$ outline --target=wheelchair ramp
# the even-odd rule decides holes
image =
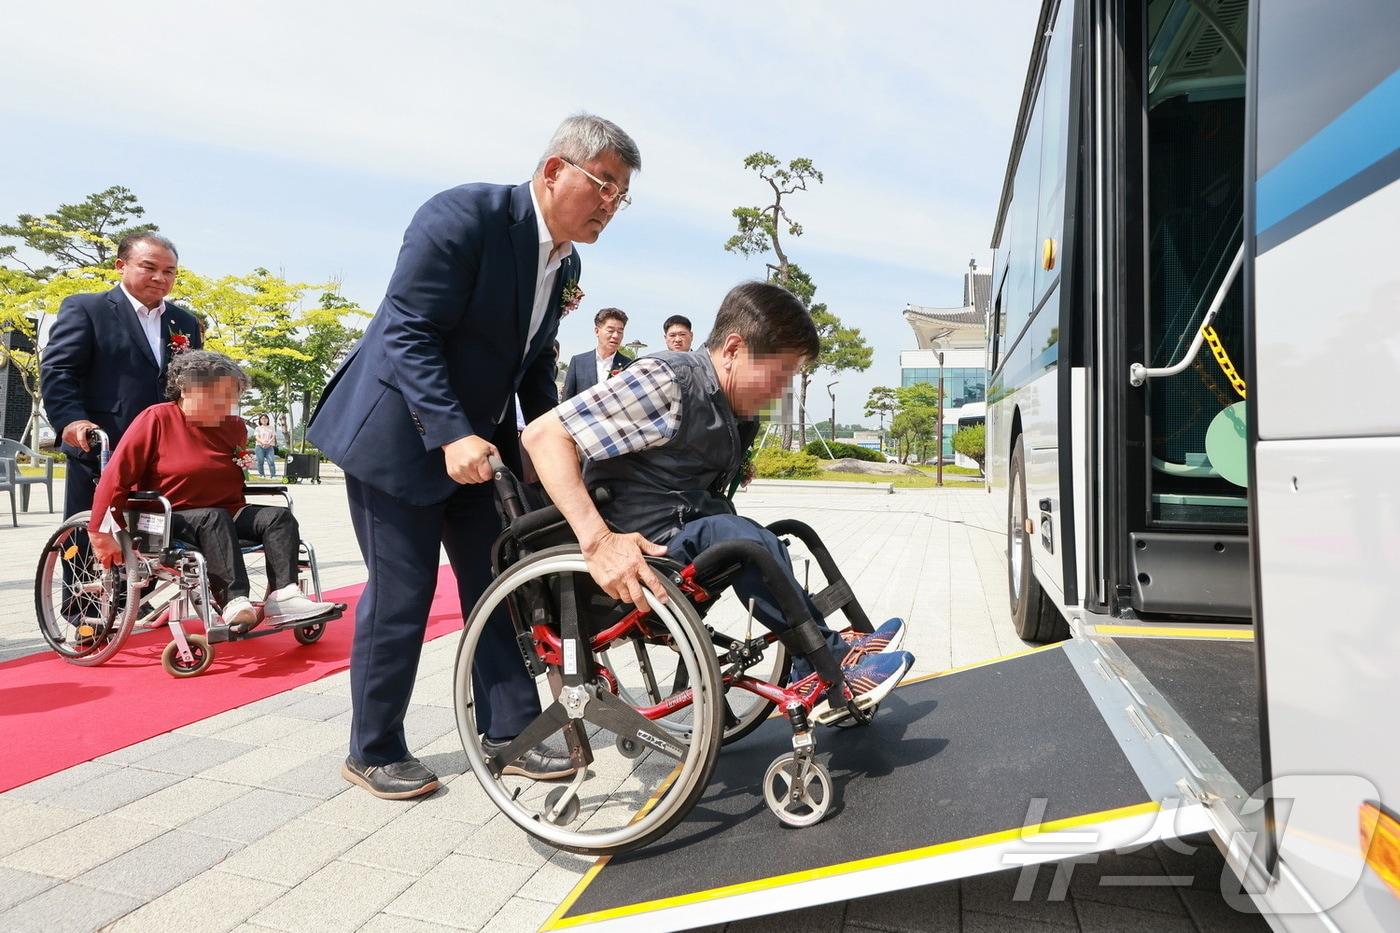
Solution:
[[[819,731],[818,758],[829,768],[839,798],[834,810],[821,824],[800,830],[784,827],[763,803],[760,780],[771,759],[790,750],[790,731],[782,720],[771,720],[745,740],[724,750],[708,791],[686,820],[662,840],[635,852],[599,861],[541,929],[638,930],[681,929],[853,898],[1198,832],[1208,828],[1200,806],[1153,799],[1119,744],[1132,741],[1110,729],[1067,652],[1069,642],[904,684],[886,701],[871,728]]]

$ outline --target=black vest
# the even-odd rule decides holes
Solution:
[[[731,479],[737,474],[747,445],[741,441],[740,425],[721,389],[708,351],[666,351],[648,355],[668,365],[681,392],[680,418],[676,433],[666,445],[585,464],[584,475],[588,488],[607,487],[612,495],[599,511],[616,530],[639,533],[655,543],[666,543],[685,522],[709,515],[735,513],[726,493]]]

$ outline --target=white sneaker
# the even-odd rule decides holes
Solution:
[[[264,619],[270,624],[281,624],[326,614],[334,608],[334,604],[329,602],[317,602],[305,596],[296,584],[290,584],[268,595],[264,607]]]
[[[234,597],[224,606],[221,615],[222,620],[225,625],[240,629],[250,628],[257,623],[257,612],[252,602],[246,597]]]

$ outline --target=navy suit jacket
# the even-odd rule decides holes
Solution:
[[[578,354],[571,358],[566,374],[563,392],[564,399],[572,398],[597,384],[597,347],[592,350]],[[621,370],[634,360],[620,349],[615,355],[612,366],[612,370]]]
[[[41,357],[41,385],[46,414],[59,438],[67,424],[84,419],[93,421],[107,433],[113,447],[138,414],[154,404],[165,401],[165,375],[172,351],[170,344],[173,333],[184,333],[191,349],[203,348],[201,326],[192,313],[167,301],[161,319],[161,359],[155,357],[131,303],[119,286],[107,292],[73,295],[62,302]],[[62,450],[70,456],[83,456],[80,450],[63,443]]]
[[[511,396],[518,394],[526,419],[536,418],[557,404],[553,348],[564,285],[578,281],[580,265],[576,252],[562,262],[536,338],[526,346],[539,254],[537,222],[528,183],[515,187],[472,183],[445,191],[427,201],[410,221],[387,292],[365,333],[327,385],[308,428],[308,438],[353,477],[409,504],[425,506],[446,500],[458,486],[447,474],[441,446],[471,434],[491,441],[504,420],[513,439],[516,420]]]

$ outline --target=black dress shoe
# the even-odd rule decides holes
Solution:
[[[578,769],[567,755],[554,752],[541,743],[528,751],[522,756],[504,767],[502,773],[507,775],[514,774],[537,780],[554,780],[572,777]],[[498,755],[514,740],[483,737],[482,746],[486,755]]]
[[[385,765],[366,765],[349,756],[342,767],[341,774],[346,780],[363,788],[376,797],[393,800],[409,799],[431,793],[441,786],[437,776],[414,757],[409,756],[403,760]]]

